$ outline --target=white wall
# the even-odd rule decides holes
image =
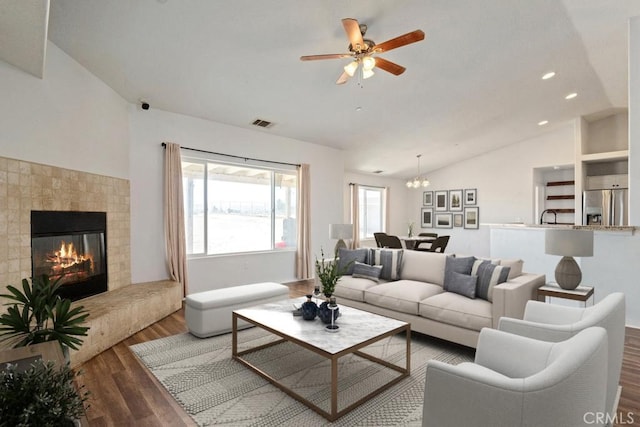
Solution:
[[[254,131],[154,109],[144,111],[132,105],[130,109],[131,131],[131,185],[132,281],[137,282],[155,280],[166,277],[164,242],[162,219],[162,193],[163,155],[162,142],[174,142],[186,147],[261,159],[293,163],[309,163],[311,172],[311,231],[312,254],[319,254],[320,248],[334,247],[335,243],[329,239],[329,224],[341,222],[343,209],[341,193],[344,169],[341,152],[337,150],[296,140],[271,135],[268,131]],[[209,257],[190,260],[188,264],[190,284],[190,293],[259,281],[272,281],[281,282],[295,280],[294,252],[256,253],[228,256]]]
[[[633,225],[640,225],[640,64],[640,17],[635,17],[630,20],[629,27],[629,117],[629,161],[628,165],[629,179],[629,223]]]
[[[538,137],[525,140],[427,174],[430,184],[428,191],[477,188],[477,205],[479,209],[480,229],[474,230],[459,228],[444,229],[436,228],[421,231],[434,231],[441,235],[451,235],[447,251],[482,256],[490,256],[490,233],[487,224],[520,222],[535,223],[534,212],[534,185],[533,168],[570,164],[574,163],[574,123],[568,123]],[[415,191],[408,194],[408,203],[418,216],[422,205],[422,191]]]
[[[39,79],[0,60],[0,155],[11,158],[125,179],[129,176],[128,152],[129,146],[129,136],[127,107],[128,103],[105,84],[49,41],[47,49],[44,79]]]

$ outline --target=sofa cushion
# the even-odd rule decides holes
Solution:
[[[521,275],[523,271],[523,259],[502,259],[498,265],[509,267],[510,271],[507,280],[510,280]]]
[[[371,265],[382,265],[382,271],[380,277],[381,279],[390,280],[395,280],[399,279],[400,268],[402,264],[403,254],[404,250],[400,249],[384,249],[372,248],[370,250],[368,263]]]
[[[452,292],[465,296],[469,298],[476,298],[477,276],[473,276],[469,274],[465,274],[454,272],[450,272],[447,277],[445,284],[445,291]]]
[[[343,275],[351,275],[353,272],[355,266],[355,262],[367,263],[368,252],[368,248],[355,249],[351,250],[351,249],[340,248],[338,254],[338,271]]]
[[[492,302],[493,289],[496,285],[507,281],[510,269],[509,267],[496,265],[488,261],[477,260],[473,266],[471,275],[478,275],[476,294],[477,297]]]
[[[404,253],[401,274],[401,279],[420,281],[434,284],[442,286],[444,282],[445,262],[447,255],[440,253],[420,251],[411,251],[409,250]]]
[[[382,265],[370,265],[365,263],[357,262],[356,260],[353,270],[352,277],[357,278],[363,278],[372,280],[378,283],[382,270]]]
[[[367,303],[393,310],[409,314],[417,315],[419,311],[419,302],[430,296],[436,295],[444,291],[440,286],[419,281],[405,280],[398,280],[400,281],[389,282],[368,288],[364,294],[364,299]]]
[[[459,257],[447,256],[445,262],[445,270],[443,287],[445,291],[451,290],[450,287],[454,279],[460,280],[459,276],[454,276],[453,273],[456,273],[469,276],[470,274],[476,258],[472,256],[470,257]]]
[[[350,299],[352,300],[364,302],[364,290],[380,284],[376,281],[364,278],[358,278],[346,275],[339,278],[334,291],[333,295]]]
[[[484,327],[492,327],[492,303],[481,299],[471,299],[461,295],[450,292],[444,292],[421,301],[419,305],[419,315],[432,320],[473,330],[479,331]]]

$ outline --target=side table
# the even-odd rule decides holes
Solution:
[[[586,307],[588,301],[594,294],[594,288],[589,286],[579,286],[573,290],[567,290],[560,287],[554,282],[550,282],[537,289],[537,299],[540,301],[546,301],[546,297],[550,297],[561,298],[583,302]]]

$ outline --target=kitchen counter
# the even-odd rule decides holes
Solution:
[[[508,223],[506,224],[489,224],[493,228],[529,228],[538,229],[553,228],[570,229],[589,230],[607,232],[629,232],[633,234],[637,227],[633,226],[615,226],[593,225],[579,225],[557,224],[534,224],[512,223]]]

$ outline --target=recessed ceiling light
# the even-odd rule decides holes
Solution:
[[[358,106],[359,107],[356,107],[355,111],[359,112],[362,111],[362,107]]]
[[[576,97],[577,97],[577,93],[573,92],[575,93],[571,93],[565,96],[565,99],[568,100],[572,99]]]
[[[543,126],[547,124],[548,124],[548,120],[544,120],[539,122],[538,123],[539,126]]]
[[[555,76],[555,72],[552,71],[547,73],[542,76],[542,79],[545,80],[549,79]]]

